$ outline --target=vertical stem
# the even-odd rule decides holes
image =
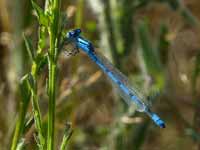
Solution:
[[[34,118],[36,130],[38,131],[38,136],[39,142],[38,147],[39,145],[39,150],[44,150],[45,148],[44,149],[45,145],[45,141],[42,133],[42,125],[41,114],[38,101],[37,90],[37,75],[33,74],[33,79],[35,83],[34,82],[34,86],[31,90],[32,94],[32,103]]]
[[[48,139],[48,144],[47,146],[48,150],[52,150],[54,146],[54,128],[55,112],[55,95],[56,85],[55,87],[56,79],[56,72],[57,68],[55,63],[49,60],[49,78],[48,82],[49,81],[48,85],[49,85],[48,91],[49,95],[49,101],[48,118],[48,136],[47,141]]]
[[[200,111],[199,113],[200,107],[200,103],[199,98],[200,96],[198,92],[196,86],[197,88],[197,77],[199,76],[200,64],[199,66],[200,62],[200,55],[199,53],[196,57],[195,67],[194,69],[192,81],[192,89],[193,97],[195,101],[194,115],[194,119],[193,121],[194,127],[196,130],[197,134],[199,134],[200,132]],[[200,142],[198,141],[196,142],[197,146],[197,149],[200,150]]]
[[[20,106],[20,107],[21,109],[20,110],[19,117],[17,121],[15,130],[12,142],[11,149],[12,150],[16,150],[17,145],[20,138],[20,137],[22,130],[23,125],[25,117],[26,110],[21,108],[24,107],[22,106],[21,105],[23,105],[21,102]]]
[[[49,150],[53,150],[54,148],[54,130],[55,112],[55,106],[56,94],[56,90],[57,64],[57,53],[58,41],[59,23],[60,4],[60,0],[49,0],[49,10],[52,15],[52,19],[50,22],[49,34],[50,38],[50,48],[48,54],[48,64],[49,70],[48,89],[49,100],[48,119],[48,128],[47,145],[47,149]]]
[[[83,12],[84,0],[78,0],[78,11],[77,9],[75,24],[76,28],[81,28],[82,24]]]
[[[38,142],[39,150],[44,150],[45,148],[45,140],[43,134],[42,120],[42,116],[40,110],[39,103],[39,99],[37,93],[37,87],[38,69],[38,64],[35,60],[32,62],[32,66],[31,73],[33,78],[34,84],[32,88],[31,86],[32,99],[32,103],[34,118],[36,130],[37,130],[38,134],[39,144]],[[44,48],[43,42],[45,33],[45,28],[43,27],[39,27],[39,40],[37,50],[37,56],[35,57],[39,57],[42,53],[42,49]]]
[[[19,85],[20,89],[20,92],[22,97],[20,103],[20,109],[19,116],[17,120],[16,127],[14,133],[13,139],[12,141],[11,150],[16,150],[17,146],[19,141],[22,136],[22,133],[24,129],[25,119],[26,114],[28,107],[31,95],[31,92],[29,90],[29,76],[27,75],[25,76],[21,79],[20,86]]]

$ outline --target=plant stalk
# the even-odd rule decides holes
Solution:
[[[58,49],[59,29],[59,25],[60,7],[60,0],[49,0],[49,4],[48,8],[50,13],[52,16],[52,18],[50,22],[49,32],[50,40],[50,47],[48,53],[48,66],[49,70],[48,89],[49,100],[48,117],[48,126],[47,145],[47,149],[49,150],[53,150],[54,148],[54,131],[55,113],[55,109],[56,93],[56,89],[57,71],[57,59]]]
[[[56,72],[57,68],[55,63],[49,60],[49,78],[48,82],[49,80],[48,86],[49,84],[48,91],[49,97],[49,101],[48,118],[48,136],[47,140],[48,145],[47,145],[48,147],[47,148],[48,150],[52,150],[54,146],[54,128],[55,112],[55,95],[56,85],[55,87],[56,79]]]
[[[24,123],[26,111],[26,109],[23,109],[21,105],[23,105],[21,102],[20,107],[19,119],[17,121],[15,130],[13,139],[12,143],[11,150],[16,150],[17,145],[21,135]]]

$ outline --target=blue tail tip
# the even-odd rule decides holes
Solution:
[[[162,121],[158,115],[154,113],[152,113],[151,116],[152,119],[159,127],[164,128],[166,127],[164,121]]]
[[[165,128],[166,127],[164,122],[162,120],[158,120],[157,123],[157,125],[161,127],[161,128]]]
[[[161,123],[159,126],[162,128],[165,128],[165,126],[166,128],[165,123]]]

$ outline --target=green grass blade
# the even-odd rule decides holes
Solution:
[[[31,60],[31,63],[35,58],[35,56],[33,46],[30,39],[29,38],[24,35],[26,34],[23,34],[24,41],[25,43],[26,49]]]
[[[48,27],[49,23],[49,18],[48,20],[47,14],[46,16],[44,10],[37,5],[33,0],[31,0],[32,6],[36,13],[36,15],[40,24],[46,26],[44,27]]]
[[[73,131],[71,127],[72,126],[67,124],[65,129],[64,134],[61,145],[60,150],[66,150],[67,145],[69,141],[69,140],[71,137],[73,133]]]
[[[22,131],[24,130],[25,126],[24,127],[25,122],[25,118],[26,114],[30,99],[31,95],[31,93],[29,88],[30,80],[29,82],[30,75],[28,74],[26,75],[21,79],[20,86],[21,99],[20,106],[20,110],[19,115],[16,126],[14,134],[12,143],[11,150],[16,150],[17,145],[22,135]]]

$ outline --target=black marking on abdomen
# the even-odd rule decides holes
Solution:
[[[129,95],[130,97],[135,96],[131,93],[129,93]]]

